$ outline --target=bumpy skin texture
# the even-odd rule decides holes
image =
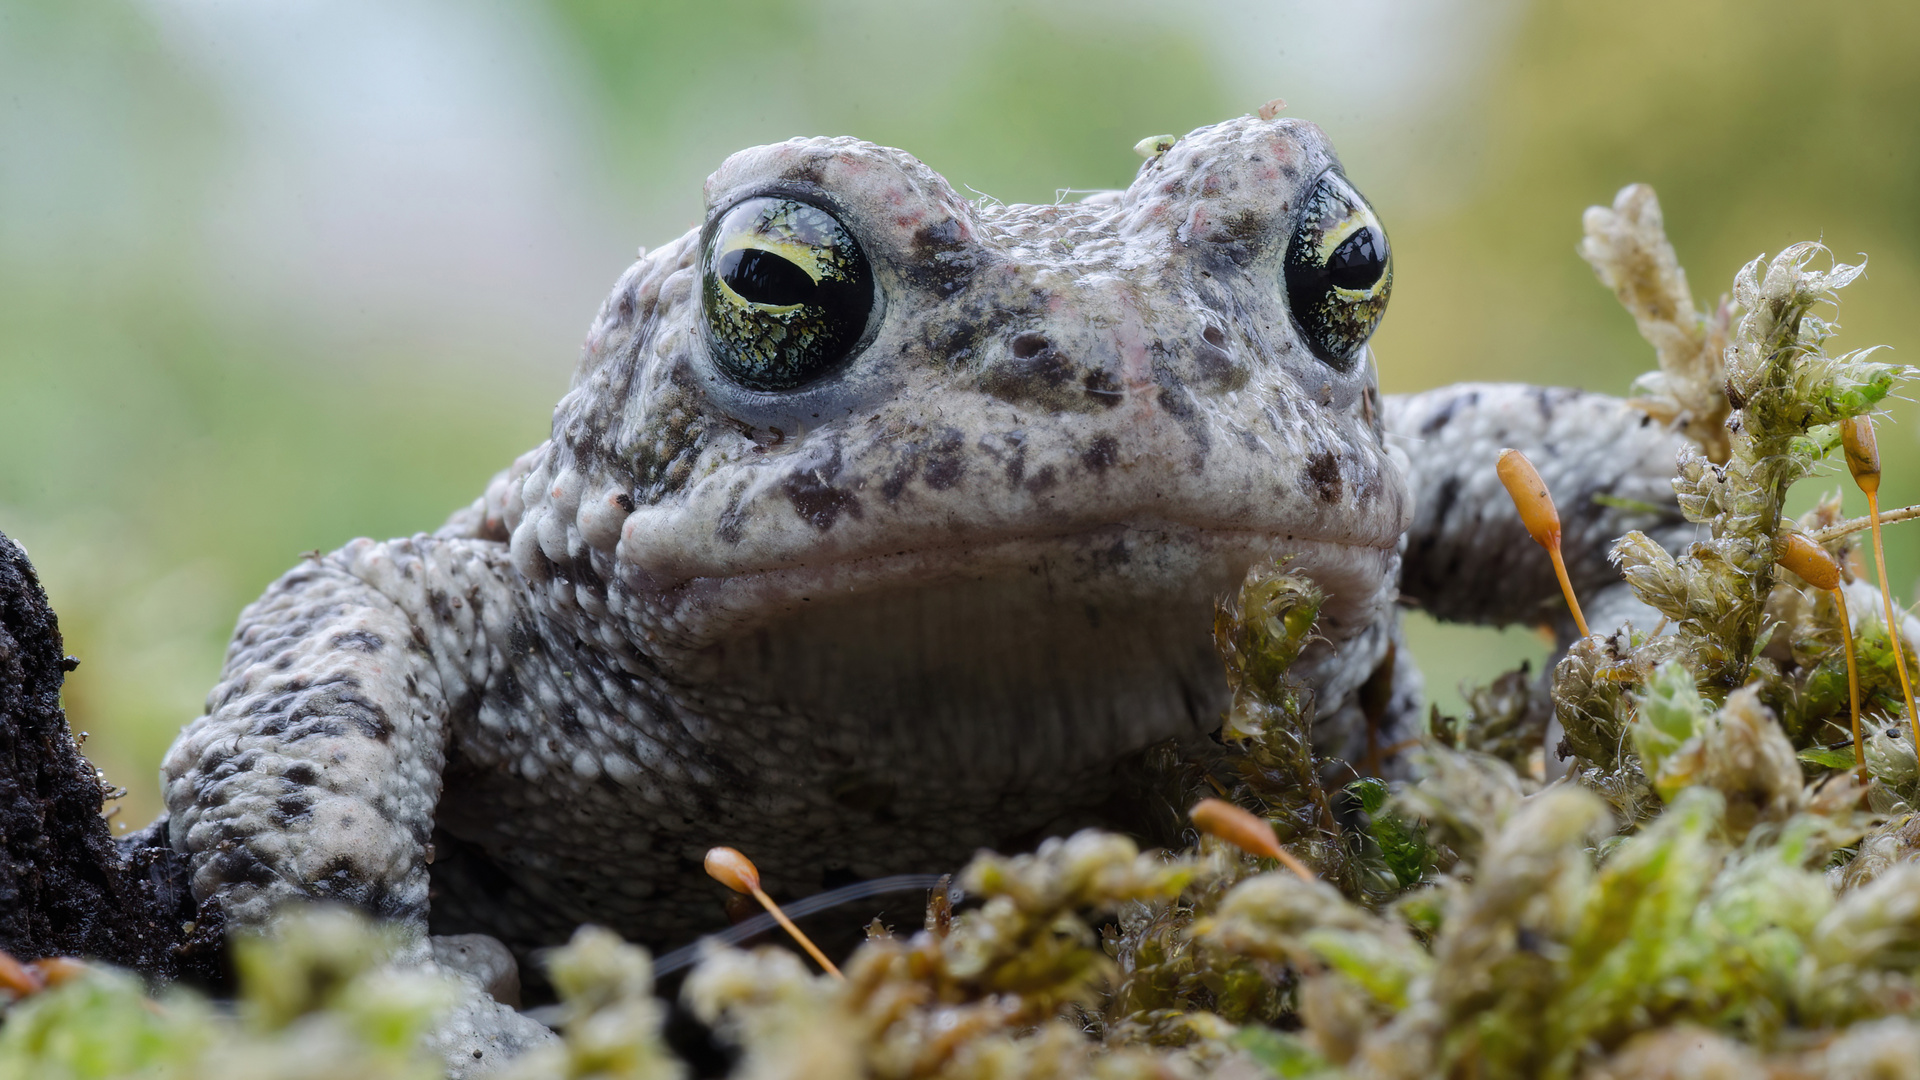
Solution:
[[[1662,484],[1678,441],[1614,400],[1499,386],[1381,403],[1370,353],[1344,374],[1309,353],[1289,317],[1280,267],[1301,199],[1336,159],[1312,124],[1244,118],[1194,132],[1144,168],[1129,190],[1061,206],[977,205],[905,153],[847,139],[798,140],[737,153],[707,183],[708,220],[755,194],[798,194],[832,210],[866,250],[879,294],[864,345],[831,373],[784,394],[744,390],[717,370],[703,335],[698,232],[640,258],[601,308],[549,441],[521,458],[439,533],[383,543],[363,540],[291,572],[243,614],[222,681],[163,767],[174,843],[194,857],[196,895],[247,924],[294,897],[340,898],[438,933],[489,932],[523,952],[591,920],[651,944],[677,944],[721,922],[721,893],[698,869],[705,848],[727,842],[752,854],[774,894],[803,895],[838,877],[953,867],[973,850],[1085,821],[1113,791],[1115,762],[1157,740],[1203,738],[1218,725],[1225,687],[1208,639],[1209,611],[1255,561],[1286,555],[1328,591],[1318,642],[1299,668],[1319,691],[1322,741],[1351,753],[1361,732],[1355,692],[1392,653],[1405,547],[1407,592],[1452,619],[1550,619],[1551,575],[1490,478],[1500,444],[1527,449],[1557,491],[1611,490],[1671,508]],[[1610,582],[1601,545],[1628,521],[1576,498],[1567,540],[1576,582]],[[1394,725],[1418,707],[1417,678],[1403,662]]]

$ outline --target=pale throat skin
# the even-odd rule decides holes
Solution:
[[[1243,118],[1196,131],[1144,166],[1129,189],[1055,207],[973,203],[906,153],[848,139],[800,139],[736,153],[706,183],[707,225],[635,262],[600,309],[549,440],[521,458],[436,534],[358,542],[293,569],[244,613],[206,715],[187,726],[163,765],[172,844],[193,856],[195,897],[248,925],[291,897],[342,899],[433,933],[486,932],[523,953],[593,921],[652,945],[675,945],[723,924],[722,891],[699,870],[705,849],[724,842],[753,856],[775,896],[801,896],[844,878],[957,867],[976,847],[1017,842],[1099,818],[1120,761],[1161,740],[1203,740],[1219,726],[1226,687],[1208,636],[1211,610],[1253,564],[1285,556],[1328,594],[1316,643],[1297,669],[1317,690],[1320,743],[1357,760],[1368,738],[1356,691],[1378,671],[1395,682],[1382,730],[1396,738],[1419,708],[1418,674],[1393,648],[1402,598],[1454,620],[1544,622],[1561,617],[1550,569],[1515,521],[1491,467],[1500,445],[1525,448],[1563,501],[1570,567],[1597,624],[1632,612],[1604,559],[1605,541],[1632,526],[1671,536],[1678,514],[1634,516],[1592,504],[1596,490],[1667,508],[1676,436],[1610,397],[1487,384],[1383,400],[1364,346],[1344,369],[1310,350],[1289,307],[1282,265],[1308,193],[1339,164],[1313,124]],[[872,311],[843,357],[792,389],[749,389],[720,366],[702,295],[706,240],[723,214],[755,197],[791,198],[828,211],[858,243],[871,269]]]

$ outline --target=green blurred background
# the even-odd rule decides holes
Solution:
[[[137,826],[157,812],[156,763],[178,726],[198,713],[239,608],[308,549],[432,528],[544,432],[592,310],[639,245],[663,243],[698,219],[700,180],[733,149],[798,134],[854,134],[911,150],[956,183],[1007,201],[1053,200],[1058,189],[1124,186],[1137,165],[1133,142],[1243,113],[1276,96],[1326,129],[1391,231],[1397,292],[1375,346],[1389,393],[1468,379],[1516,379],[1621,392],[1652,355],[1576,254],[1580,211],[1634,180],[1654,183],[1699,300],[1711,301],[1743,261],[1801,239],[1822,239],[1844,258],[1871,254],[1869,278],[1848,291],[1842,345],[1892,344],[1897,360],[1920,355],[1920,6],[1889,0],[1818,6],[1785,0],[1623,0],[1603,5],[1498,0],[1014,4],[923,0],[727,0],[696,5],[590,0],[289,0],[0,0],[0,528],[28,546],[83,665],[68,682],[67,708],[96,762],[129,791],[115,820]],[[1436,698],[1545,648],[1529,631],[1438,628],[1412,628]],[[1891,505],[1920,501],[1916,410],[1902,401],[1881,436]],[[1911,601],[1920,564],[1920,525],[1893,529],[1896,591]]]

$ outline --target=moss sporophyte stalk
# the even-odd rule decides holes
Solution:
[[[979,854],[958,879],[969,901],[956,911],[940,888],[922,928],[876,926],[831,979],[783,948],[709,948],[681,991],[686,1005],[739,1053],[733,1072],[744,1077],[1447,1077],[1912,1076],[1920,1064],[1920,769],[1910,732],[1911,620],[1852,569],[1853,539],[1831,498],[1796,522],[1782,514],[1788,491],[1843,446],[1864,461],[1859,424],[1908,371],[1859,352],[1831,353],[1828,307],[1861,272],[1804,243],[1740,269],[1727,302],[1696,310],[1646,187],[1588,213],[1583,251],[1656,347],[1660,369],[1635,387],[1648,414],[1692,436],[1673,485],[1700,538],[1679,555],[1632,531],[1613,548],[1619,570],[1659,623],[1580,638],[1540,688],[1524,669],[1469,694],[1467,716],[1434,716],[1409,780],[1387,780],[1315,751],[1313,694],[1290,671],[1313,635],[1326,597],[1287,565],[1258,567],[1220,610],[1213,630],[1232,694],[1218,751],[1198,761],[1155,750],[1147,808],[1171,823],[1195,808],[1184,848],[1144,851],[1129,838],[1088,830],[1017,856]],[[102,968],[0,977],[13,1001],[0,1032],[0,1076],[415,1077],[436,1071],[418,1041],[451,998],[443,981],[387,965],[398,940],[354,917],[326,911],[297,915],[238,947],[239,1007],[228,1011],[182,990],[154,998],[133,978]],[[677,1077],[646,952],[590,928],[548,959],[563,1039],[507,1065],[509,1077]],[[1551,713],[1567,777],[1547,783],[1537,759]],[[719,868],[751,890],[758,875],[730,863]]]

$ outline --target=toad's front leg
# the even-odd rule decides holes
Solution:
[[[430,636],[410,611],[424,611],[428,596],[481,576],[483,559],[454,542],[426,539],[378,544],[362,541],[289,572],[244,612],[206,714],[187,727],[163,761],[163,778],[173,846],[191,856],[195,901],[219,910],[231,928],[261,928],[288,901],[343,902],[399,924],[404,932],[403,962],[431,963],[427,934],[429,841],[441,785],[450,700],[465,694],[473,642],[462,643],[460,625],[437,621]],[[543,1027],[485,999],[476,982],[438,1038],[453,1064],[488,1063],[529,1040],[548,1037]]]
[[[1465,384],[1386,399],[1387,437],[1407,455],[1417,511],[1403,560],[1401,593],[1437,618],[1455,622],[1553,624],[1565,642],[1575,633],[1547,555],[1530,538],[1495,471],[1502,447],[1518,448],[1534,463],[1559,507],[1568,573],[1595,632],[1604,634],[1630,620],[1649,630],[1659,617],[1634,597],[1607,558],[1614,538],[1636,527],[1674,551],[1691,539],[1694,528],[1681,517],[1671,486],[1677,453],[1687,440],[1621,399],[1582,391],[1511,384]]]
[[[259,926],[286,900],[342,901],[403,924],[424,926],[427,908],[427,850],[444,754],[446,703],[438,671],[401,607],[354,572],[353,562],[391,561],[391,554],[369,544],[355,561],[350,551],[292,570],[243,613],[219,683],[209,696],[208,713],[188,726],[166,757],[162,771],[174,845],[192,856],[194,897],[216,905],[232,925]]]

